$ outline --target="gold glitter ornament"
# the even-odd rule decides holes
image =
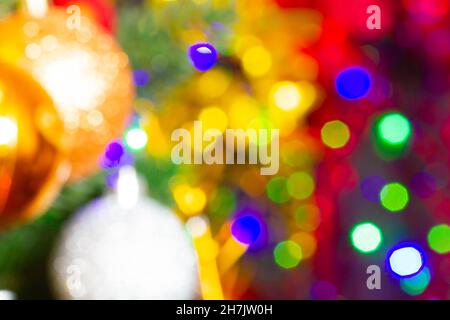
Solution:
[[[121,135],[131,114],[134,91],[130,67],[127,55],[122,51],[111,36],[100,29],[88,18],[80,16],[79,22],[62,10],[50,8],[41,18],[26,12],[18,12],[0,22],[0,57],[9,62],[16,63],[29,71],[53,99],[65,126],[63,141],[69,148],[69,159],[72,167],[71,180],[84,177],[94,172],[98,167],[98,160],[108,143]]]

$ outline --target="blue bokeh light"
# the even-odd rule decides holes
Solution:
[[[238,218],[234,221],[231,227],[231,232],[234,238],[238,241],[245,244],[250,245],[257,241],[259,236],[261,232],[261,224],[259,220],[255,217],[251,215],[246,215]]]
[[[366,96],[370,90],[372,85],[372,81],[370,75],[368,71],[360,67],[352,67],[344,70],[337,76],[335,84],[338,94],[345,99],[354,100],[362,98]]]

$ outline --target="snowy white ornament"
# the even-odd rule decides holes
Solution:
[[[51,272],[57,297],[65,299],[196,299],[198,282],[196,256],[191,240],[182,223],[172,211],[150,199],[139,197],[133,200],[132,204],[124,202],[123,190],[120,197],[116,194],[98,199],[77,213],[64,229],[61,240],[56,248],[52,262]],[[121,181],[130,182],[128,178]]]

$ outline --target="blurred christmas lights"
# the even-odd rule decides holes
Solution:
[[[376,223],[359,221],[361,205],[372,205],[358,199],[380,204],[385,209],[392,212],[420,208],[434,223],[427,225],[427,251],[413,243],[402,243],[387,252],[386,263],[393,277],[400,278],[399,286],[407,295],[425,297],[448,297],[437,285],[429,285],[445,273],[447,262],[441,259],[449,251],[450,236],[447,213],[450,206],[446,189],[448,183],[447,150],[441,146],[432,129],[438,128],[441,140],[447,145],[450,129],[437,120],[446,115],[432,106],[442,104],[439,90],[446,87],[445,73],[448,50],[445,29],[439,22],[444,23],[450,7],[442,1],[405,1],[394,9],[390,5],[383,6],[383,36],[395,28],[392,43],[416,57],[416,50],[429,68],[417,62],[423,82],[415,83],[415,69],[411,68],[408,81],[397,77],[401,66],[390,74],[391,63],[397,63],[397,51],[388,51],[376,43],[368,44],[368,38],[380,36],[357,28],[361,3],[352,0],[344,10],[330,1],[323,1],[309,8],[308,1],[276,1],[278,8],[244,1],[238,3],[236,24],[232,31],[225,23],[199,20],[194,24],[173,25],[174,33],[183,43],[170,44],[175,58],[177,48],[181,51],[182,68],[175,70],[168,56],[148,53],[149,64],[133,62],[142,53],[131,45],[129,51],[132,63],[140,67],[131,76],[142,97],[135,103],[139,113],[139,125],[133,125],[126,130],[122,141],[110,135],[100,163],[107,174],[108,185],[119,192],[114,201],[131,216],[131,208],[142,205],[137,177],[130,165],[137,161],[143,167],[151,167],[148,179],[165,186],[152,187],[152,194],[165,193],[184,221],[195,248],[198,265],[200,296],[205,299],[252,297],[271,297],[271,293],[264,291],[266,266],[254,270],[261,256],[271,253],[279,272],[298,267],[299,274],[308,273],[303,279],[298,292],[308,292],[313,299],[357,298],[358,290],[348,293],[337,270],[339,265],[348,266],[340,250],[341,224],[345,224],[351,244],[356,251],[378,258],[386,242],[403,237],[407,230],[414,233],[418,219],[409,214],[387,215]],[[170,132],[179,126],[190,131],[195,120],[201,121],[205,129],[215,129],[221,134],[228,129],[275,128],[280,130],[282,163],[279,176],[262,177],[255,166],[224,167],[184,166],[175,169],[168,160],[170,151]],[[71,51],[71,55],[60,57],[47,65],[39,62],[36,72],[64,109],[75,101],[81,111],[86,111],[86,122],[71,114],[66,115],[73,130],[86,126],[102,131],[108,122],[106,110],[91,110],[97,92],[101,92],[103,78],[80,82],[95,63]],[[4,147],[17,142],[18,124],[3,114],[0,118],[0,156]],[[40,61],[42,55],[57,44],[51,36],[27,45],[23,51],[27,60]],[[399,160],[388,165],[404,167],[401,178],[384,169],[384,161],[376,162],[365,148],[365,133],[371,129],[374,149],[379,160]],[[154,83],[164,76],[164,71],[182,79],[168,95],[159,94],[163,86]],[[394,12],[409,12],[398,25],[391,20]],[[192,278],[184,297],[198,297]],[[76,286],[68,289],[72,297],[79,297],[86,292]],[[181,71],[186,65],[186,47],[190,45],[187,55],[192,65],[185,68],[192,73],[183,77]],[[438,258],[426,267],[425,255],[429,250]],[[109,62],[124,65],[127,57],[120,55]],[[33,25],[26,24],[23,29],[28,38],[33,34]],[[420,167],[410,165],[411,155],[420,157]],[[69,81],[54,81],[67,73],[76,75]],[[120,296],[127,296],[132,290],[128,288],[113,291]],[[352,208],[358,208],[358,220],[351,220]],[[29,8],[34,15],[45,15],[44,10]],[[233,35],[232,39],[217,35],[224,30]],[[286,278],[295,282],[297,273],[286,273]],[[56,286],[67,286],[64,274]],[[107,249],[95,250],[115,259]],[[407,93],[410,84],[422,89]],[[397,111],[379,111],[392,106],[398,107]],[[143,255],[143,266],[148,266],[148,256]],[[64,269],[61,264],[56,272],[60,277]],[[159,1],[156,5],[165,10],[164,1]],[[165,249],[165,243],[159,243],[157,250]],[[258,144],[267,144],[271,141],[252,141]],[[161,271],[162,279],[172,276]],[[133,244],[127,240],[120,249]],[[353,193],[357,184],[361,194]],[[432,89],[433,99],[425,94]],[[130,278],[138,285],[137,275]],[[349,22],[349,14],[357,17]],[[273,22],[267,29],[265,21]],[[222,54],[219,64],[217,50]],[[390,182],[397,179],[408,183]],[[390,42],[384,45],[392,49]]]

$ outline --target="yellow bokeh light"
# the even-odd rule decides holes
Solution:
[[[317,91],[314,85],[308,82],[304,82],[296,83],[288,81],[282,81],[275,84],[272,88],[270,92],[270,96],[273,103],[276,107],[284,111],[290,111],[295,110],[304,113],[309,110],[317,98]]]
[[[185,215],[189,216],[197,214],[201,212],[204,208],[206,204],[206,196],[203,190],[199,188],[192,188],[186,184],[180,184],[175,187],[173,193],[174,198],[179,208]]]
[[[309,173],[305,172],[297,172],[290,175],[287,182],[288,191],[291,196],[297,199],[302,200],[306,199],[311,196],[315,188],[315,184],[314,180]]]
[[[335,149],[341,148],[345,146],[348,142],[350,138],[350,131],[348,127],[344,122],[337,120],[327,122],[322,128],[321,131],[321,137],[324,144],[329,147]]]
[[[226,113],[218,107],[213,106],[203,109],[199,116],[199,120],[202,121],[203,129],[204,130],[212,129],[216,129],[222,132],[224,132],[228,125],[228,119]]]
[[[311,232],[316,230],[319,226],[321,222],[321,216],[320,211],[318,207],[312,204],[303,204],[298,207],[295,212],[295,221],[299,228],[305,231]]]
[[[255,77],[259,77],[264,75],[270,70],[272,63],[272,58],[270,52],[261,46],[255,46],[245,51],[242,60],[242,64],[245,71],[251,76]]]
[[[258,117],[259,113],[258,102],[253,98],[249,96],[241,94],[235,97],[231,103],[229,112],[230,124],[231,128],[242,128],[247,129],[254,118]]]
[[[277,107],[285,111],[292,110],[298,107],[301,98],[300,91],[298,87],[295,83],[287,81],[283,81],[276,84],[273,86],[271,94],[274,102]]]
[[[221,96],[225,93],[229,86],[231,82],[229,75],[222,71],[215,69],[204,73],[198,81],[198,89],[200,94],[206,98],[211,98],[209,99],[217,98]]]
[[[307,259],[313,256],[317,248],[317,241],[313,235],[309,233],[303,232],[299,232],[294,234],[291,238],[292,241],[294,241],[299,244],[302,250],[303,258]]]
[[[249,48],[257,46],[261,46],[262,41],[253,35],[246,34],[242,35],[237,34],[235,38],[233,40],[233,50],[236,55],[241,58],[243,57],[243,56]]]

